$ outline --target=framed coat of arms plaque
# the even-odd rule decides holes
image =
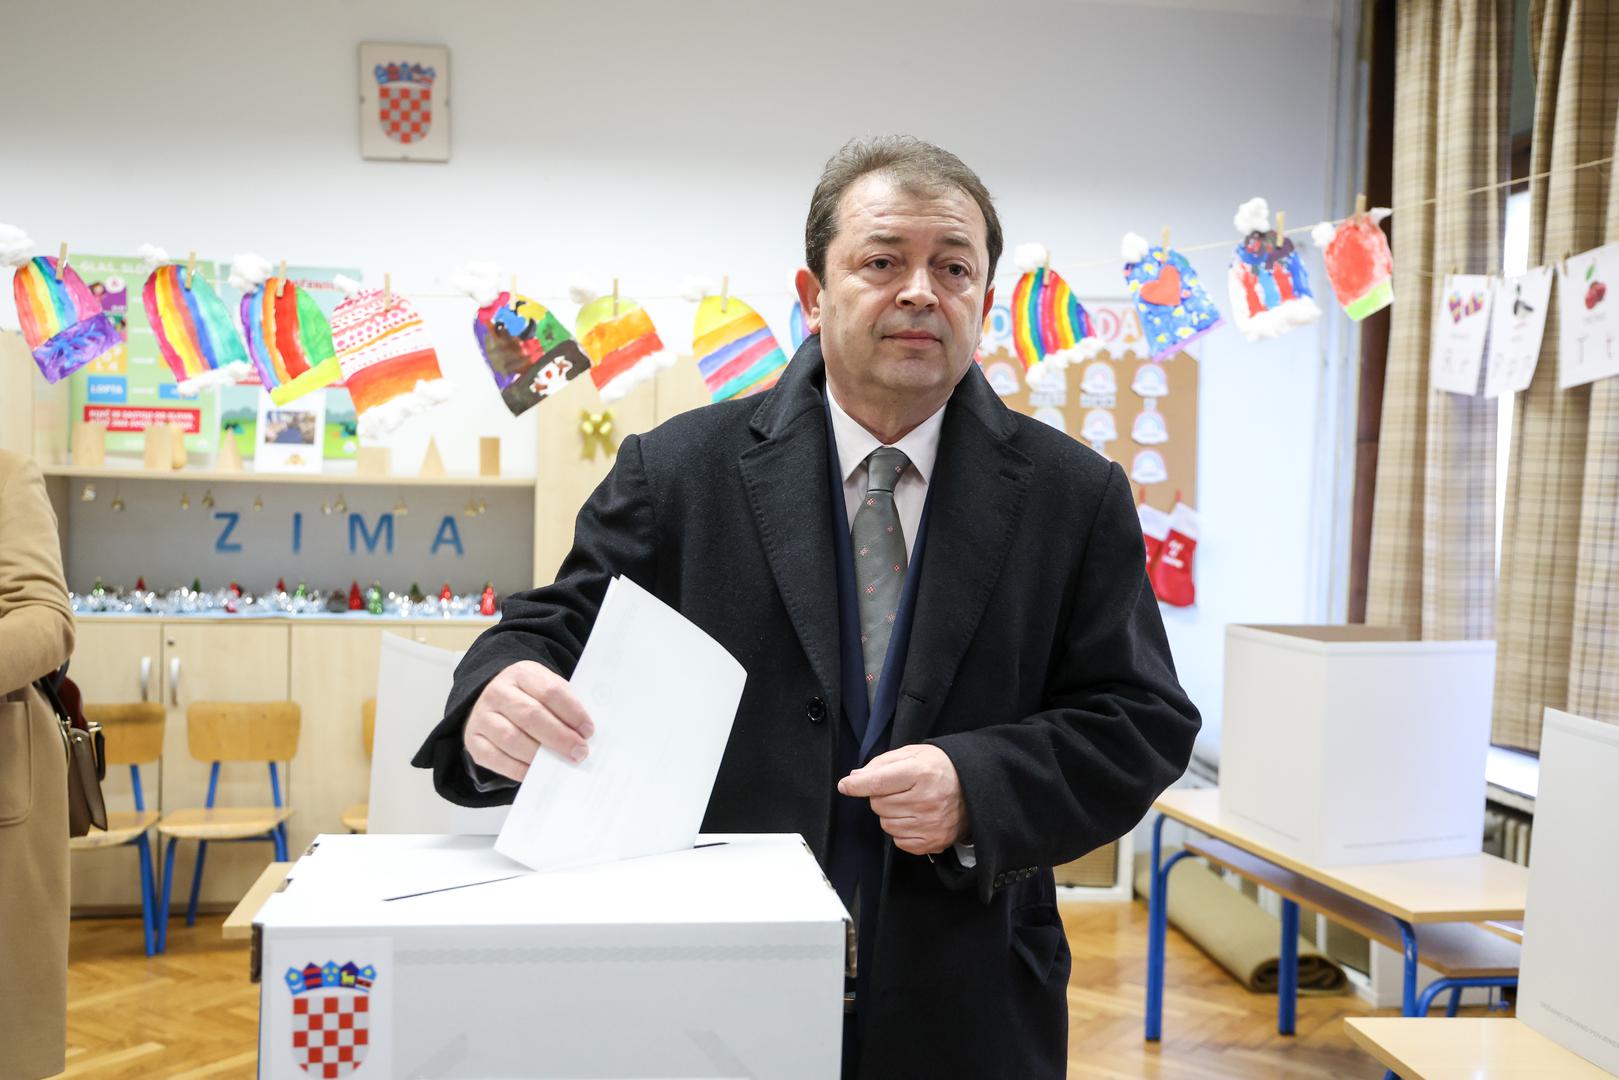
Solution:
[[[366,43],[359,46],[360,142],[362,157],[371,160],[449,161],[449,51],[447,47]]]

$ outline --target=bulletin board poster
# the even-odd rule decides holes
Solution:
[[[181,397],[174,376],[163,360],[142,301],[142,290],[151,270],[140,257],[73,254],[69,260],[120,332],[124,343],[70,375],[69,398],[72,422],[97,422],[107,425],[106,449],[108,453],[139,455],[143,452],[145,430],[150,424],[173,423],[185,432],[186,451],[211,456],[217,445],[218,425],[217,397],[208,391],[191,398]],[[198,261],[195,272],[212,277],[216,272],[215,264]]]
[[[219,390],[219,424],[225,437],[234,438],[243,461],[253,459],[256,451],[260,380],[255,369],[242,383]],[[326,460],[354,460],[358,445],[356,413],[344,382],[340,379],[327,388],[315,393],[325,395],[322,456]],[[328,319],[345,296],[334,281],[340,274],[360,281],[363,271],[352,267],[289,266],[286,272],[288,279],[309,295]],[[230,310],[238,313],[243,293],[225,280],[216,283],[217,292]]]
[[[986,320],[980,351],[984,374],[1007,406],[1063,431],[1124,468],[1136,499],[1170,514],[1178,500],[1197,507],[1197,471],[1198,361],[1186,350],[1153,362],[1133,303],[1123,300],[1081,301],[1104,348],[1094,359],[1068,364],[1061,384],[1030,389],[1012,341],[1012,313],[1007,305],[997,303]]]

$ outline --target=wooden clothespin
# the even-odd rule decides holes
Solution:
[[[66,242],[60,243],[58,259],[56,265],[55,277],[58,282],[62,282],[64,272],[67,265],[68,247]]]
[[[276,298],[282,298],[285,283],[286,269],[287,265],[284,259],[279,264],[277,274]]]
[[[617,319],[619,312],[619,279],[614,276],[612,291],[612,317]]]
[[[189,252],[186,268],[186,287],[189,291],[193,287],[196,257],[196,252],[193,250]]]
[[[1275,226],[1276,246],[1278,249],[1282,248],[1285,242],[1285,212],[1277,210]]]
[[[510,291],[511,296],[515,297],[517,293],[517,276],[515,273],[511,275],[510,284]]]
[[[1354,216],[1357,222],[1365,216],[1367,200],[1364,193],[1359,193],[1356,197]]]
[[[385,271],[384,276],[383,296],[385,301],[391,301],[391,274]]]
[[[1167,225],[1162,227],[1161,232],[1161,247],[1166,253],[1169,249],[1170,229]]]
[[[727,309],[728,305],[729,285],[729,278],[726,274],[722,279],[721,313],[724,313]]]

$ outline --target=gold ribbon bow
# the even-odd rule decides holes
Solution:
[[[604,451],[609,455],[616,453],[616,443],[613,437],[613,419],[610,411],[595,413],[582,409],[579,429],[582,441],[582,460],[593,460],[599,451]]]

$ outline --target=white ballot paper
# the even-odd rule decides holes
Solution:
[[[629,579],[613,578],[570,684],[596,727],[585,762],[576,765],[543,748],[531,766],[494,845],[497,852],[537,870],[569,868],[690,848],[698,834],[747,677],[744,668],[713,639]]]

